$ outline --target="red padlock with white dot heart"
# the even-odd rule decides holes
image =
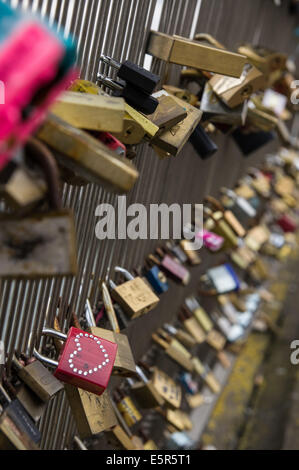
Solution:
[[[34,348],[34,353],[35,357],[49,365],[56,367],[54,375],[57,379],[95,394],[100,395],[104,392],[107,387],[112,371],[116,356],[117,348],[117,344],[84,331],[77,328],[71,327],[67,335],[50,328],[44,328],[41,334],[55,337],[65,341],[63,349],[58,362],[42,355]]]

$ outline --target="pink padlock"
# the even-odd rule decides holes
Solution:
[[[78,75],[77,71],[74,67],[70,68],[60,77],[60,66],[65,54],[65,50],[63,42],[44,26],[33,20],[24,20],[17,23],[10,35],[0,46],[0,79],[4,86],[5,103],[0,105],[0,171],[12,157],[15,149],[25,143],[26,139],[36,130],[45,116],[47,110],[61,92],[65,90]]]
[[[206,230],[202,230],[204,231],[201,231],[196,234],[196,238],[204,239],[203,240],[204,246],[210,250],[210,251],[215,252],[219,251],[222,247],[224,242],[224,238],[212,232]]]

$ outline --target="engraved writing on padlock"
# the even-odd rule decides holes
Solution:
[[[142,278],[138,277],[135,278],[123,268],[116,267],[115,270],[124,274],[128,280],[124,283],[117,286],[110,281],[110,286],[112,287],[111,294],[114,299],[130,314],[132,318],[135,318],[146,313],[155,307],[159,301],[159,299],[146,282]]]

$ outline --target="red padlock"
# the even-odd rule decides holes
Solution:
[[[34,356],[48,365],[56,367],[54,375],[57,379],[95,394],[100,395],[104,392],[107,387],[112,371],[116,356],[117,348],[117,344],[76,328],[71,327],[67,335],[50,328],[44,328],[41,334],[55,337],[64,341],[66,341],[58,362],[42,355],[34,348]]]
[[[296,223],[290,216],[285,214],[286,215],[282,215],[276,222],[282,229],[285,232],[295,232],[297,228],[297,224]]]

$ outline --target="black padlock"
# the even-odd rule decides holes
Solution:
[[[113,96],[123,97],[129,105],[146,115],[151,114],[155,111],[159,103],[159,101],[155,98],[149,94],[147,94],[136,87],[122,80],[118,81],[112,80],[112,79],[101,74],[98,74],[97,80],[102,84],[113,90]]]
[[[262,131],[256,132],[252,132],[248,133],[242,132],[242,130],[238,128],[231,134],[234,140],[242,152],[244,156],[247,156],[254,152],[275,138],[275,133],[271,131],[269,132]]]
[[[218,148],[214,141],[212,140],[202,126],[198,124],[189,139],[190,142],[202,160],[207,159],[217,152]]]
[[[106,64],[118,70],[117,75],[120,79],[125,80],[129,84],[133,86],[138,88],[145,93],[150,94],[153,92],[160,80],[160,76],[157,75],[132,62],[127,60],[121,63],[110,57],[105,55],[101,55],[100,60]]]

